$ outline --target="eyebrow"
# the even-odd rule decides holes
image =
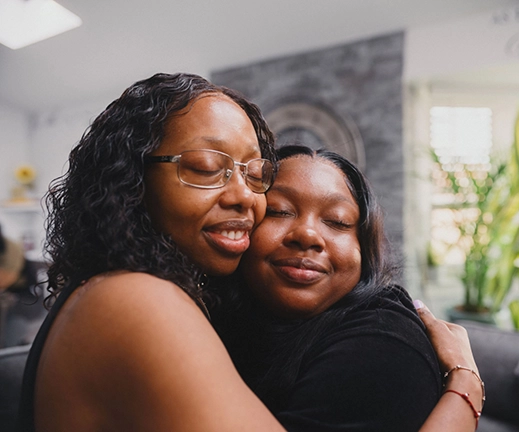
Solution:
[[[201,136],[185,143],[188,144],[195,143],[201,141],[213,144],[217,149],[217,150],[225,152],[223,148],[227,141],[223,139],[217,137],[211,136]],[[261,153],[261,148],[258,142],[252,143],[247,143],[243,141],[243,145],[245,150],[252,154],[253,153]]]
[[[324,198],[329,201],[336,202],[346,202],[354,205],[358,207],[357,203],[351,196],[351,198],[340,193],[331,193],[331,192],[324,195]],[[276,185],[275,181],[274,183],[267,193],[271,192],[276,191],[288,196],[298,194],[301,189],[288,186]]]

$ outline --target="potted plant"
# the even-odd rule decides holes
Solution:
[[[464,247],[466,256],[462,278],[464,289],[464,303],[453,307],[446,311],[451,322],[466,319],[494,324],[494,315],[501,307],[512,285],[514,279],[519,273],[519,116],[515,126],[513,147],[510,156],[505,162],[492,164],[490,170],[484,170],[474,166],[459,165],[457,170],[444,171],[444,184],[452,195],[459,198],[451,206],[461,213],[476,215],[473,217],[459,216],[457,226],[460,237],[459,243]],[[435,161],[439,163],[437,155],[433,154]]]
[[[516,331],[519,331],[519,299],[515,299],[509,303],[509,307],[511,315],[512,321],[513,326]]]
[[[491,300],[491,310],[496,313],[505,301],[514,281],[519,275],[519,116],[515,124],[514,137],[514,142],[501,179],[494,187],[487,206],[487,211],[492,220],[489,226],[489,234],[490,240],[486,258],[489,268],[485,276],[484,283],[488,291],[488,295]]]

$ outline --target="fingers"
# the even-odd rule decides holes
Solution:
[[[418,300],[414,300],[413,303],[420,317],[424,323],[428,328],[439,324],[444,326],[459,338],[468,338],[466,329],[460,325],[442,320],[435,317],[434,315],[422,301]]]
[[[414,301],[413,299],[413,304],[418,312],[423,311],[428,311],[430,312],[427,307],[421,300],[415,299]]]
[[[436,323],[442,320],[437,320],[435,316],[422,301],[418,300],[414,300],[413,303],[416,309],[419,316],[427,327]]]
[[[435,338],[441,338],[442,341],[447,341],[451,335],[454,337],[461,338],[465,329],[458,325],[436,318],[435,316],[424,303],[419,300],[414,300],[413,302],[419,316],[426,327],[426,331],[433,342]]]
[[[436,318],[423,302],[415,299],[414,304],[418,314],[425,326],[426,331],[435,350],[443,370],[448,370],[455,365],[460,364],[471,368],[477,371],[477,367],[473,357],[467,332],[465,328],[457,324],[452,323]]]

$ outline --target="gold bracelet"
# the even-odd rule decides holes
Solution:
[[[482,408],[483,408],[486,398],[485,391],[485,387],[484,383],[480,377],[473,369],[459,365],[456,365],[448,371],[444,373],[444,377],[443,375],[444,381],[444,388],[445,386],[445,382],[451,372],[459,370],[465,370],[470,372],[476,377],[479,382],[481,386],[482,392]]]

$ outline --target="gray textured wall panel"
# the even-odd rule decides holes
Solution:
[[[299,100],[326,106],[339,118],[353,119],[357,126],[363,139],[366,164],[364,171],[370,180],[386,215],[386,230],[396,252],[401,256],[403,248],[403,201],[404,197],[402,117],[402,77],[404,33],[397,33],[312,52],[284,57],[231,69],[217,71],[212,74],[213,82],[236,89],[258,104],[265,114],[288,101]]]

